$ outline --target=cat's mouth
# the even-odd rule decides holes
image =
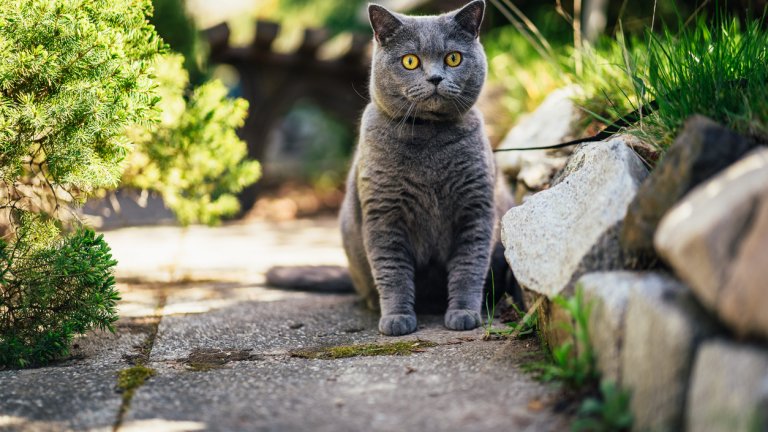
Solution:
[[[431,93],[423,99],[424,101],[435,100],[439,100],[441,101],[447,99],[445,95],[441,94],[437,88],[435,88]]]

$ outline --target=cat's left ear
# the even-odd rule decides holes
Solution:
[[[481,24],[484,16],[485,6],[485,0],[475,0],[465,6],[454,15],[454,20],[459,26],[463,30],[469,33],[474,37],[478,37]]]

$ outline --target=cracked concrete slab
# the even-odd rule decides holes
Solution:
[[[199,372],[188,371],[173,362],[152,363],[159,373],[136,393],[126,423],[156,419],[205,424],[205,430],[218,431],[252,430],[257,431],[376,431],[409,430],[431,431],[502,430],[535,431],[561,430],[566,427],[565,419],[547,412],[528,409],[530,401],[550,398],[554,390],[531,381],[530,377],[523,375],[515,363],[494,361],[495,355],[505,342],[489,342],[478,340],[434,347],[409,356],[358,357],[333,360],[308,360],[282,355],[266,356],[260,361],[231,362],[225,368]],[[516,350],[535,354],[537,347],[516,340]]]
[[[483,329],[457,333],[443,328],[441,316],[419,316],[419,331],[403,338],[386,338],[377,332],[378,314],[365,309],[354,294],[323,294],[276,290],[263,285],[265,271],[272,265],[345,264],[334,219],[273,224],[265,222],[210,228],[149,227],[123,229],[106,233],[119,264],[118,271],[122,296],[117,334],[93,332],[76,340],[71,357],[47,368],[0,371],[0,431],[111,430],[119,416],[122,398],[115,388],[118,371],[149,355],[147,365],[157,372],[136,390],[121,422],[119,431],[236,431],[360,431],[419,430],[428,431],[483,430],[555,431],[567,428],[569,417],[552,412],[558,389],[534,381],[519,368],[522,363],[542,358],[536,341],[482,341]],[[438,344],[409,356],[356,357],[331,360],[306,359],[290,356],[297,349],[421,339]],[[145,342],[157,330],[150,353]]]

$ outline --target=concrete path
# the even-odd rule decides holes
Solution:
[[[105,233],[119,263],[118,276],[123,297],[116,334],[94,332],[75,341],[72,356],[52,366],[37,369],[0,371],[0,430],[237,431],[546,431],[567,429],[568,419],[552,412],[557,389],[537,383],[519,369],[521,364],[541,357],[536,341],[482,341],[483,331],[453,332],[443,328],[440,316],[421,316],[418,332],[402,338],[387,338],[377,334],[377,315],[364,309],[354,295],[327,295],[277,290],[264,286],[264,273],[271,265],[345,264],[334,219],[282,223],[252,222],[221,227],[159,227],[122,229]],[[385,344],[400,341],[411,355],[385,355],[328,359],[320,348],[356,344]],[[152,374],[145,382],[133,382],[131,391],[117,390],[118,375],[129,376]]]

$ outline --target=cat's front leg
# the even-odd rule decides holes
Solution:
[[[380,332],[389,336],[397,336],[411,333],[416,330],[417,322],[414,308],[415,296],[414,277],[415,271],[411,250],[406,233],[395,225],[388,224],[384,225],[375,223],[368,223],[365,239],[366,247],[369,258],[376,287],[379,293],[381,316],[379,323]]]
[[[481,319],[482,293],[490,262],[493,222],[483,218],[477,218],[466,224],[458,233],[453,252],[448,263],[448,286],[449,304],[445,316],[445,326],[453,330],[468,330],[473,329],[481,325]]]

